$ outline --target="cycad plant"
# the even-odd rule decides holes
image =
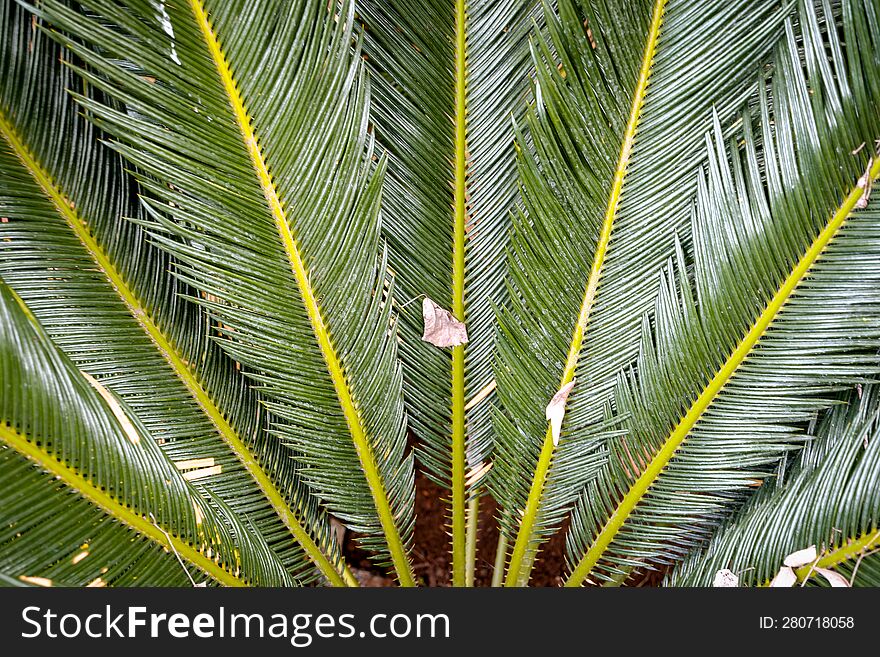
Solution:
[[[566,530],[566,585],[656,583],[683,585],[789,583],[786,556],[816,549],[790,576],[803,583],[880,585],[880,407],[873,383],[880,371],[880,203],[870,190],[880,171],[880,6],[877,0],[557,0],[339,0],[40,0],[30,4],[5,1],[0,24],[0,573],[19,583],[69,585],[358,585],[339,538],[346,532],[404,587],[419,584],[413,565],[416,468],[446,489],[453,585],[473,585],[480,500],[493,497],[499,533],[493,584],[527,586],[547,539]]]

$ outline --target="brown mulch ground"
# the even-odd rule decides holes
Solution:
[[[426,587],[449,586],[451,577],[449,547],[449,538],[447,533],[448,493],[419,472],[416,477],[416,518],[415,541],[413,552],[413,567],[416,575]],[[478,528],[478,543],[475,576],[475,586],[490,586],[498,536],[498,528],[494,516],[496,509],[494,501],[489,497],[483,497],[480,503],[480,520]],[[564,568],[564,553],[565,531],[564,527],[544,547],[535,565],[531,582],[531,586],[558,586],[561,582],[560,576]],[[393,586],[393,581],[386,572],[371,564],[366,554],[357,548],[354,535],[349,532],[346,537],[344,552],[363,586]]]

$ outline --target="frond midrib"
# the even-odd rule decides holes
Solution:
[[[136,513],[132,509],[121,503],[90,482],[72,468],[41,449],[5,422],[0,422],[0,440],[14,450],[56,477],[67,486],[117,520],[155,543],[163,549],[168,548],[218,582],[223,585],[237,587],[250,586],[247,582],[234,575],[181,539],[165,531]]]
[[[82,245],[115,291],[134,319],[142,329],[208,418],[226,444],[256,483],[282,522],[296,539],[313,562],[334,585],[343,586],[347,583],[355,583],[353,576],[346,572],[345,580],[289,507],[283,496],[259,464],[257,459],[225,417],[198,379],[185,359],[154,321],[146,308],[89,230],[87,221],[81,218],[71,202],[54,182],[51,176],[32,154],[4,113],[0,109],[0,132],[12,151],[32,177]]]
[[[864,533],[857,538],[842,546],[828,553],[817,562],[816,566],[824,568],[832,568],[850,560],[857,558],[880,545],[880,530]],[[806,577],[809,571],[809,566],[800,568],[796,572],[800,580]]]
[[[597,243],[593,262],[566,359],[559,389],[573,381],[596,296],[612,231],[621,199],[624,181],[635,141],[642,109],[645,99],[653,62],[656,54],[667,0],[657,0],[654,7],[630,113],[624,134],[604,218]],[[553,442],[551,430],[548,426],[540,454],[507,572],[506,586],[519,586],[529,573],[534,556],[529,556],[534,525],[537,521],[546,482],[556,448]]]
[[[401,586],[415,586],[414,578],[367,432],[354,398],[340,359],[333,344],[307,270],[282,203],[253,128],[253,121],[245,105],[238,86],[201,0],[189,0],[189,4],[219,77],[253,168],[275,224],[319,348],[325,362],[369,487]]]
[[[453,254],[452,281],[452,312],[458,321],[465,322],[465,247],[467,211],[467,20],[465,0],[456,0],[455,85],[455,138]],[[451,403],[452,407],[452,447],[451,462],[452,558],[453,586],[465,586],[467,554],[465,499],[466,435],[465,420],[465,345],[452,347]]]
[[[835,237],[865,192],[861,186],[856,185],[784,280],[770,301],[742,340],[704,388],[678,424],[671,432],[659,450],[640,476],[630,487],[567,580],[565,586],[580,586],[601,558],[636,507],[669,462],[695,425],[742,363],[751,353],[797,287],[808,274],[812,266]],[[880,158],[872,164],[866,176],[871,182],[880,176]]]

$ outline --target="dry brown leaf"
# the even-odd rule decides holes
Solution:
[[[575,383],[574,379],[558,391],[550,401],[545,410],[545,416],[551,425],[551,432],[554,446],[558,446],[565,409],[567,399]]]
[[[793,568],[797,568],[815,562],[817,559],[817,554],[816,545],[809,546],[810,547],[797,551],[786,556],[784,560],[784,565]]]
[[[793,569],[788,566],[783,566],[770,583],[768,587],[775,588],[791,588],[797,581],[797,577]]]
[[[861,209],[867,208],[872,188],[872,184],[873,182],[870,175],[870,171],[873,165],[874,160],[870,157],[865,173],[860,177],[856,186],[864,190],[862,195],[856,203],[854,208]]]
[[[330,520],[331,529],[334,535],[337,546],[341,549],[344,544],[346,532],[346,528],[344,524],[335,517],[331,517]]]
[[[722,569],[716,572],[713,582],[713,587],[731,588],[739,586],[739,579],[730,569]]]
[[[849,588],[850,584],[848,580],[838,573],[832,570],[816,567],[815,571],[824,577],[832,587],[839,588]]]
[[[442,308],[429,298],[425,297],[423,305],[424,332],[421,339],[441,348],[459,346],[468,343],[468,337],[464,323],[459,321],[448,311]]]

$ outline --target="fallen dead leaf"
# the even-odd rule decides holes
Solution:
[[[497,384],[495,379],[493,379],[476,394],[474,396],[465,406],[465,411],[467,411],[474,407],[489,396],[496,388]]]
[[[566,402],[569,395],[575,384],[575,380],[572,380],[561,388],[552,398],[546,408],[545,412],[545,416],[551,425],[551,433],[554,446],[558,446],[565,409]]]
[[[215,465],[210,467],[187,471],[182,473],[183,478],[190,481],[216,475],[222,473],[222,465]]]
[[[816,545],[809,546],[810,547],[797,551],[786,556],[784,560],[784,565],[793,568],[797,568],[815,562],[817,559],[817,554]]]
[[[421,339],[441,348],[458,346],[468,343],[468,338],[465,325],[454,317],[452,313],[442,308],[429,298],[425,297],[423,304],[424,334]]]
[[[330,520],[331,529],[335,538],[336,544],[341,549],[344,544],[344,541],[346,533],[346,528],[344,524],[335,517],[331,517]]]
[[[768,587],[775,588],[791,588],[797,581],[797,577],[793,569],[788,566],[783,566],[770,583]]]
[[[856,186],[863,190],[864,190],[861,196],[855,205],[855,208],[860,209],[866,208],[868,204],[872,188],[873,181],[870,175],[870,171],[874,162],[873,158],[870,158],[865,172],[859,179]]]
[[[19,576],[19,580],[24,582],[35,586],[48,587],[52,587],[54,582],[50,579],[41,577],[25,576]]]
[[[739,586],[739,579],[730,569],[720,569],[715,575],[713,582],[713,587],[730,588]]]
[[[832,570],[816,567],[815,571],[824,577],[832,587],[839,588],[849,588],[850,584],[847,579],[838,573]]]
[[[197,469],[211,467],[215,465],[215,460],[212,456],[207,458],[186,459],[173,462],[178,470],[184,470]]]
[[[491,469],[494,463],[490,461],[485,461],[478,466],[470,470],[466,477],[465,485],[467,488],[471,488],[487,474]]]
[[[87,373],[82,372],[83,375],[92,386],[101,396],[105,401],[116,418],[129,440],[134,444],[140,443],[140,437],[133,423],[128,417],[117,399],[101,384]]]

